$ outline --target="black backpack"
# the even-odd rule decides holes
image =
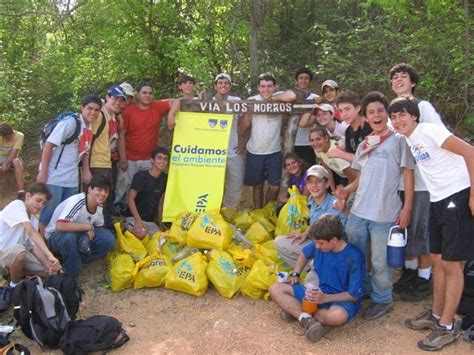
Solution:
[[[68,275],[63,273],[64,274],[52,275],[46,278],[45,282],[45,286],[54,288],[54,289],[58,290],[61,294],[70,318],[74,320],[79,309],[80,302],[82,301],[82,296],[84,295],[84,291],[80,287],[75,279]]]
[[[59,345],[59,340],[65,331],[70,318],[61,294],[59,291],[51,287],[46,287],[39,276],[34,276],[30,278],[23,280],[14,288],[12,298],[14,309],[14,317],[17,324],[21,326],[22,332],[29,338],[34,340],[42,347],[46,345],[53,347]]]
[[[66,354],[72,354],[76,355],[87,354],[91,352],[111,350],[120,347],[130,339],[117,319],[109,316],[97,315],[84,320],[71,321],[60,341],[60,349]]]
[[[47,122],[44,126],[41,133],[40,142],[41,149],[59,122],[69,119],[74,119],[76,124],[74,133],[69,137],[64,140],[61,144],[62,145],[61,150],[55,165],[55,169],[57,169],[59,162],[61,158],[66,145],[73,143],[79,136],[81,128],[81,124],[80,119],[78,114],[70,111],[68,111],[58,115],[57,117]]]

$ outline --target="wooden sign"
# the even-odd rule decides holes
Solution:
[[[243,114],[247,113],[262,114],[280,114],[284,113],[291,114],[295,114],[309,112],[313,111],[317,106],[314,101],[301,101],[293,103],[285,103],[271,100],[265,101],[241,100],[243,101],[223,101],[219,102],[215,100],[186,100],[182,99],[180,103],[180,110],[184,112],[196,112],[219,113],[230,113]]]

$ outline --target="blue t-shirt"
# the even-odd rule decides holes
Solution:
[[[361,299],[364,294],[364,285],[366,274],[366,263],[363,253],[354,245],[350,243],[342,250],[338,252],[324,252],[316,248],[314,241],[302,249],[303,253],[307,259],[313,259],[313,266],[319,277],[320,283],[319,287],[325,294],[335,294],[344,292],[348,292],[353,298]]]
[[[339,217],[344,227],[347,221],[347,217],[344,213],[333,208],[333,202],[337,199],[333,195],[327,194],[326,199],[319,205],[316,204],[312,196],[308,196],[308,205],[310,212],[310,225],[314,224],[323,214],[327,214]]]

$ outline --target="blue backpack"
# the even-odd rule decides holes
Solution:
[[[74,133],[69,137],[64,140],[61,144],[61,150],[54,168],[56,169],[62,156],[65,146],[74,142],[79,136],[81,128],[81,124],[79,114],[71,111],[66,112],[62,113],[55,118],[47,122],[44,126],[41,133],[40,139],[40,143],[41,149],[46,142],[48,138],[54,130],[59,122],[64,121],[70,119],[74,119],[76,124]]]

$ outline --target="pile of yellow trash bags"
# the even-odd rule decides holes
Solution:
[[[231,298],[239,293],[253,299],[261,298],[268,294],[269,287],[277,280],[277,273],[281,271],[289,271],[289,267],[281,258],[274,245],[274,236],[303,231],[308,227],[308,214],[305,197],[300,195],[299,199],[302,203],[298,210],[300,220],[296,223],[288,223],[288,216],[294,208],[295,198],[289,200],[276,217],[276,203],[269,203],[263,209],[237,211],[226,208],[196,214],[184,213],[177,217],[169,230],[159,232],[140,240],[128,231],[124,231],[119,222],[115,226],[117,237],[116,249],[107,255],[107,260],[112,291],[120,291],[127,288],[162,287],[201,297],[208,290],[209,281],[223,298]]]

